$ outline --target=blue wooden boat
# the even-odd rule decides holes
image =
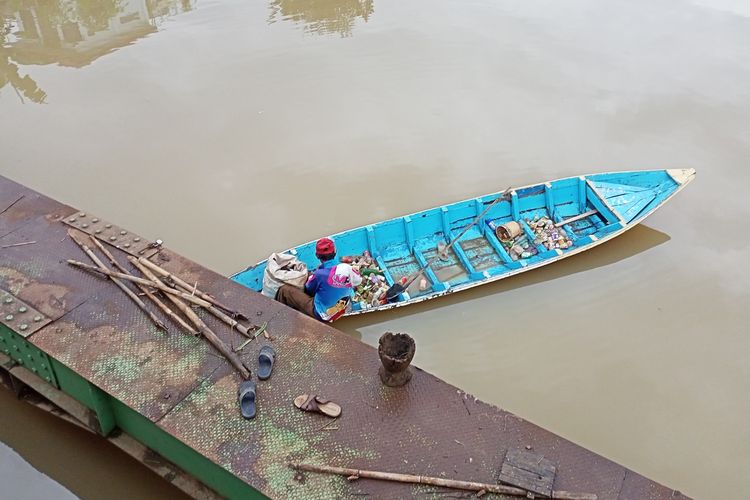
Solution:
[[[441,257],[427,269],[420,287],[416,282],[394,302],[378,305],[354,303],[350,315],[394,308],[423,301],[498,280],[548,264],[589,249],[621,234],[646,218],[695,178],[694,168],[603,173],[568,178],[512,189],[506,199],[497,203],[450,248],[441,249]],[[459,234],[503,193],[494,193],[331,235],[340,256],[361,254],[368,250],[383,272],[389,285],[415,272],[437,254],[439,243],[445,244]],[[518,256],[516,247],[513,256],[496,235],[495,228],[514,220],[523,230],[527,244],[534,245],[535,255]],[[543,217],[551,218],[568,236],[563,248],[546,248],[531,228]],[[232,279],[256,291],[261,291],[266,260],[233,275]],[[319,263],[314,255],[315,241],[286,250],[314,269]]]

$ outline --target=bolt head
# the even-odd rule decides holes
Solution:
[[[130,246],[130,244],[129,243],[125,243],[123,246],[126,248],[129,248]]]
[[[86,217],[86,214],[82,212],[81,214],[80,212],[78,216],[84,218],[82,217]]]
[[[33,319],[34,322],[39,322],[43,319],[41,315],[35,315]]]
[[[111,228],[112,226],[111,224],[107,224],[106,223],[105,228]]]
[[[141,241],[141,238],[140,237],[136,237],[132,240],[135,242],[136,242],[136,243]]]
[[[5,320],[8,321],[12,321],[14,317],[12,314],[9,314],[5,316]]]
[[[98,229],[96,231],[95,229],[95,234],[101,234],[102,230]]]
[[[27,330],[28,329],[28,325],[26,324],[21,324],[19,327],[20,330],[23,331]]]
[[[114,236],[112,236],[108,239],[111,241],[115,241],[117,238]]]
[[[126,235],[127,233],[127,231],[123,230],[121,230],[120,233],[120,235]]]
[[[7,304],[9,304],[13,302],[13,298],[11,297],[6,297],[4,301]]]
[[[80,226],[83,228],[87,228],[88,226],[89,225],[85,223]]]
[[[27,312],[27,308],[24,306],[20,306],[22,307],[19,307],[18,311],[19,313],[23,313]]]
[[[97,218],[93,218],[92,221],[92,223],[98,223],[99,221],[99,219]]]
[[[68,218],[68,222],[73,223],[77,220],[75,219],[77,218],[73,217],[69,219]]]

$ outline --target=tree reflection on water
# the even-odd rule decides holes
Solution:
[[[10,85],[22,101],[26,99],[38,103],[44,103],[47,96],[30,75],[21,76],[21,66],[56,64],[67,67],[80,68],[90,64],[97,59],[156,31],[162,19],[169,16],[192,10],[196,0],[0,0],[0,88]]]
[[[374,11],[374,0],[272,0],[270,5],[271,13],[269,17],[269,23],[273,23],[279,18],[292,21],[303,25],[304,31],[320,34],[338,34],[343,37],[352,36],[352,31],[357,18],[362,18],[366,23]]]

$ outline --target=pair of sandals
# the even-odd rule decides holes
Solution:
[[[255,417],[257,409],[256,404],[257,389],[255,380],[245,380],[240,385],[238,393],[240,409],[243,417],[247,419],[251,419]],[[259,380],[267,380],[271,375],[275,358],[275,350],[270,346],[267,345],[262,347],[259,353],[258,360],[259,365],[257,375]]]

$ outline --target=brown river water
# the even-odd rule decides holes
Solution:
[[[412,307],[341,320],[336,327],[372,345],[385,330],[410,332],[417,340],[416,364],[460,387],[654,479],[698,498],[741,498],[750,486],[750,331],[750,206],[744,198],[750,178],[750,4],[745,0],[398,1],[392,0],[0,0],[3,28],[0,55],[0,173],[61,200],[140,232],[222,273],[231,274],[275,251],[344,229],[522,184],[591,172],[640,168],[696,168],[697,179],[644,224],[600,247],[544,269]],[[39,413],[0,390],[0,439],[63,488],[83,498],[159,498],[176,494],[172,488],[104,442]],[[19,466],[16,482],[2,485],[9,498],[38,498],[33,470]],[[18,456],[0,446],[0,463],[11,463]]]

